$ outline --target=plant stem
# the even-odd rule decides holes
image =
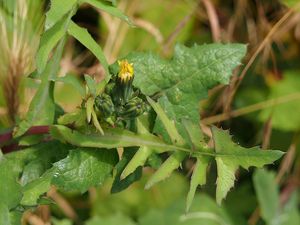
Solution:
[[[13,139],[13,129],[9,130],[11,131],[1,134],[0,135],[0,147],[7,146],[8,146],[8,148],[4,148],[3,149],[3,153],[7,153],[10,152],[15,151],[17,146],[13,145],[10,145],[13,143],[11,143]],[[28,129],[28,130],[24,135],[24,136],[41,134],[45,134],[49,133],[49,126],[45,125],[46,126],[34,126]],[[9,147],[13,147],[13,149],[11,148],[9,148]]]

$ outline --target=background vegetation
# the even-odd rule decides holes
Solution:
[[[236,186],[229,194],[221,206],[214,201],[216,172],[216,165],[212,164],[207,184],[199,189],[192,206],[195,212],[185,214],[185,196],[188,190],[188,184],[195,161],[189,160],[170,178],[148,190],[144,190],[145,182],[154,170],[149,168],[144,168],[142,179],[132,184],[128,189],[116,194],[110,194],[111,180],[107,180],[104,185],[98,188],[91,188],[84,194],[57,191],[54,186],[47,194],[53,202],[28,211],[22,218],[23,224],[53,224],[57,225],[80,224],[122,224],[126,225],[143,224],[252,224],[300,224],[299,208],[300,162],[299,157],[300,101],[300,11],[298,1],[256,0],[172,0],[158,1],[121,0],[112,2],[131,19],[135,27],[90,5],[82,5],[72,19],[79,25],[86,28],[95,40],[101,45],[109,64],[133,51],[152,51],[166,58],[172,57],[175,43],[181,43],[187,46],[214,42],[247,44],[248,52],[242,66],[236,69],[229,85],[216,87],[209,92],[209,98],[201,103],[201,126],[206,135],[211,136],[208,126],[213,124],[228,130],[242,146],[260,146],[264,149],[276,149],[286,152],[282,159],[262,170],[239,171],[236,176]],[[0,0],[0,125],[1,133],[7,132],[25,116],[31,100],[36,92],[39,84],[31,79],[35,70],[35,58],[45,20],[44,16],[49,7],[49,1],[23,0]],[[103,78],[104,69],[96,57],[83,45],[70,36],[66,42],[58,74],[62,76],[70,74],[68,81],[59,83],[55,87],[54,98],[65,112],[72,112],[81,102],[81,87],[84,82],[83,74],[89,74],[99,81]],[[15,146],[9,145],[2,148],[3,153],[9,153]]]

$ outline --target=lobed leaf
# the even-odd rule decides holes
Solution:
[[[134,64],[135,73],[134,86],[140,88],[143,94],[150,96],[159,93],[161,97],[157,100],[170,119],[174,121],[180,134],[184,133],[181,121],[184,118],[191,120],[195,124],[199,124],[199,110],[198,105],[199,101],[205,99],[209,89],[219,84],[227,84],[233,71],[240,63],[246,52],[246,46],[241,44],[208,44],[210,45],[195,46],[188,48],[181,45],[176,45],[174,56],[171,61],[163,60],[158,56],[151,53],[134,53],[130,54],[125,58]],[[162,128],[161,122],[156,123],[155,131],[161,134],[165,134]]]
[[[235,178],[235,173],[239,166],[243,167],[245,170],[252,166],[257,167],[261,167],[264,165],[272,163],[281,157],[284,153],[280,151],[272,150],[263,150],[257,147],[247,149],[240,146],[232,141],[228,131],[224,131],[215,127],[212,127],[213,138],[215,145],[215,151],[217,154],[215,158],[217,163],[217,173],[218,171],[217,186],[216,196],[218,204],[221,204],[222,199],[226,196],[228,191],[233,187]]]
[[[54,163],[55,174],[52,180],[52,184],[56,185],[60,189],[66,191],[79,191],[82,193],[88,190],[89,187],[94,186],[98,186],[103,183],[105,179],[111,175],[112,170],[118,159],[117,151],[113,151],[95,148],[77,148],[70,151],[69,155],[66,158]]]
[[[189,151],[188,149],[181,148],[177,146],[168,145],[161,140],[157,137],[153,135],[136,134],[129,131],[116,128],[108,129],[104,130],[104,136],[97,133],[83,134],[77,131],[71,129],[65,126],[59,125],[55,125],[50,127],[50,132],[53,137],[62,141],[62,142],[66,142],[76,146],[83,147],[94,147],[112,149],[120,147],[146,146],[154,149],[158,151],[165,151],[175,149],[180,149],[184,150]]]

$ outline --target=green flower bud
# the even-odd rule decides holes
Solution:
[[[95,104],[96,108],[100,111],[101,115],[103,118],[107,118],[113,115],[115,110],[114,105],[110,96],[104,93],[103,93],[99,95],[95,98]]]
[[[118,117],[119,116],[125,119],[132,119],[139,116],[145,112],[147,108],[147,106],[145,102],[141,99],[137,97],[134,97],[125,104],[119,111]]]

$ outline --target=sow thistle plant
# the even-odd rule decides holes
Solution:
[[[196,158],[196,163],[191,178],[190,189],[187,195],[187,212],[191,204],[198,186],[206,184],[206,176],[210,164],[215,160],[217,167],[216,200],[220,204],[234,184],[235,174],[238,168],[260,167],[272,163],[284,154],[276,150],[262,150],[258,147],[244,148],[233,142],[229,132],[215,127],[211,127],[213,146],[209,145],[210,138],[203,134],[199,125],[200,121],[198,103],[207,97],[208,89],[220,84],[228,84],[232,72],[241,62],[246,52],[246,46],[241,44],[210,44],[188,48],[182,45],[176,45],[172,60],[165,60],[152,53],[134,52],[113,64],[108,65],[100,47],[87,31],[74,23],[71,19],[80,4],[87,3],[129,22],[128,18],[117,9],[100,1],[86,0],[82,1],[71,1],[63,7],[59,1],[54,1],[46,17],[46,29],[43,34],[37,56],[37,76],[33,79],[39,79],[41,83],[25,117],[13,131],[14,139],[9,141],[18,143],[24,149],[0,156],[0,211],[6,218],[19,216],[23,212],[42,204],[49,204],[46,195],[52,184],[62,191],[75,191],[83,193],[93,186],[100,186],[109,177],[114,177],[111,192],[120,192],[142,176],[142,168],[148,166],[159,167],[149,179],[145,187],[147,189],[170,176],[188,158]],[[81,104],[76,111],[65,114],[56,119],[55,114],[56,104],[53,98],[53,88],[57,79],[57,72],[67,34],[72,36],[87,47],[100,61],[106,72],[106,78],[98,84],[89,75],[85,75],[86,90]],[[168,158],[160,165],[161,153],[169,152]],[[123,154],[118,156],[117,148],[123,148]],[[42,135],[32,139],[28,137],[37,133]]]

